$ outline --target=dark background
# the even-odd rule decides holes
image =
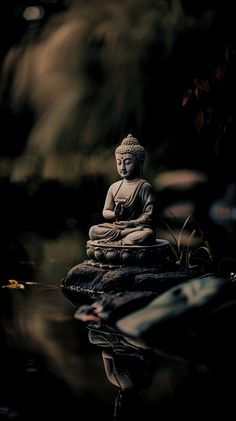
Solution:
[[[234,147],[236,127],[236,73],[235,65],[236,31],[232,2],[225,0],[171,0],[88,0],[4,1],[0,11],[0,250],[0,282],[5,283],[10,279],[31,280],[56,286],[70,268],[85,258],[85,244],[89,227],[100,220],[105,195],[109,184],[117,178],[114,162],[114,148],[131,132],[147,150],[145,175],[153,184],[157,192],[160,217],[157,226],[157,236],[168,236],[162,225],[164,217],[178,233],[188,215],[189,205],[193,216],[189,233],[197,225],[199,238],[207,241],[213,253],[213,265],[208,269],[224,275],[235,274],[236,176],[234,158]],[[50,293],[41,292],[39,302],[19,291],[0,290],[2,328],[1,369],[4,392],[0,401],[0,418],[10,417],[11,410],[23,419],[42,418],[48,406],[51,418],[59,414],[78,419],[77,404],[87,406],[92,401],[87,417],[92,419],[105,408],[104,419],[110,419],[116,394],[112,386],[103,390],[97,381],[91,390],[85,383],[94,382],[94,371],[105,378],[102,364],[87,338],[87,332],[72,319],[75,309]],[[198,395],[201,410],[207,400],[209,414],[217,395],[221,399],[223,390],[216,390],[221,381],[227,383],[231,359],[224,369],[227,353],[220,360],[221,347],[217,357],[213,373],[206,377],[177,362],[166,366],[162,362],[145,411],[159,408],[164,419],[166,407],[171,414],[171,404],[181,413],[187,391],[192,408]],[[82,367],[89,366],[83,373],[81,389],[71,392],[71,384],[60,365],[53,366],[51,349],[59,351],[62,337],[69,350],[64,357],[76,361],[78,378]],[[46,328],[39,332],[41,341],[27,345],[39,328],[38,321],[44,320]],[[220,407],[232,402],[228,383]],[[51,335],[55,335],[55,341],[46,347]],[[218,382],[216,366],[220,361],[220,371]],[[231,324],[225,339],[230,340]],[[81,338],[81,343],[73,342],[75,337]],[[96,390],[100,388],[102,393],[96,397]],[[155,393],[160,393],[156,404]],[[49,396],[53,389],[56,397]],[[217,331],[214,343],[217,347]],[[26,324],[31,319],[35,324]],[[212,412],[217,413],[217,404]]]
[[[235,241],[235,176],[233,146],[235,135],[235,28],[231,3],[227,1],[152,1],[147,4],[143,1],[118,2],[106,1],[45,1],[12,2],[1,6],[1,75],[0,120],[1,133],[0,152],[1,226],[7,241],[20,228],[37,230],[44,235],[55,235],[62,229],[75,226],[84,227],[85,233],[93,221],[98,221],[107,187],[116,176],[113,160],[114,148],[129,132],[133,133],[147,149],[146,175],[157,189],[160,211],[174,202],[191,201],[194,205],[195,218],[208,239],[215,254],[216,265],[228,258],[233,269]],[[158,176],[164,172],[186,169],[181,183],[185,185],[185,178],[194,171],[203,178],[189,186],[176,188],[169,182],[168,186],[160,185]]]

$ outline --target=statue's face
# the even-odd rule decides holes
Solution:
[[[123,154],[117,153],[116,156],[117,169],[120,176],[125,179],[130,180],[139,177],[140,173],[140,164],[137,157],[130,153],[125,153]]]

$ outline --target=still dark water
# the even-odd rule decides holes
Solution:
[[[61,280],[71,267],[83,260],[84,252],[82,248],[83,238],[77,230],[69,230],[52,239],[42,237],[35,233],[29,232],[24,232],[5,254],[8,266],[4,265],[4,270],[1,276],[1,289],[0,293],[1,305],[1,359],[0,363],[1,375],[0,419],[15,417],[24,420],[36,420],[48,417],[55,419],[61,415],[67,419],[79,419],[81,412],[86,411],[87,418],[91,419],[100,413],[109,419],[108,412],[112,415],[115,392],[113,388],[106,380],[100,351],[89,342],[87,329],[79,322],[74,319],[75,307],[63,294],[59,286]],[[24,289],[5,288],[8,279],[20,281],[24,281]]]
[[[165,353],[154,336],[154,346],[125,336],[118,332],[104,328],[99,330],[91,325],[85,325],[74,317],[77,307],[65,296],[60,288],[60,282],[71,268],[85,259],[85,245],[86,239],[77,229],[63,231],[58,237],[46,238],[32,232],[22,232],[16,242],[7,247],[2,262],[0,299],[1,304],[0,312],[1,316],[0,333],[1,337],[0,370],[1,378],[0,419],[38,420],[47,419],[54,420],[62,417],[66,420],[93,420],[97,418],[105,420],[121,420],[132,419],[163,420],[175,416],[180,416],[185,419],[196,419],[205,414],[212,416],[224,410],[224,419],[229,419],[227,415],[233,402],[231,398],[230,379],[234,376],[235,368],[227,358],[228,353],[224,351],[231,343],[231,325],[226,335],[222,337],[224,327],[219,319],[220,333],[214,335],[214,344],[210,351],[206,348],[207,358],[188,358],[187,343],[183,343],[184,353]],[[23,281],[24,288],[8,288],[9,280]],[[215,349],[214,363],[209,365],[209,353]],[[175,342],[181,350],[181,337],[175,336]],[[119,392],[122,388],[128,392],[121,396]],[[208,335],[205,331],[203,339]]]

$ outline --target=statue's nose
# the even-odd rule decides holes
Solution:
[[[121,166],[121,170],[125,170],[125,165],[124,161],[122,161]]]

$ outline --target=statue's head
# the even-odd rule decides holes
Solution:
[[[145,149],[141,146],[136,138],[129,134],[116,149],[115,152],[118,172],[121,177],[128,180],[131,180],[135,178],[140,177],[141,173],[142,166],[145,158]]]
[[[135,156],[138,160],[140,164],[144,164],[143,163],[145,159],[145,149],[140,145],[138,140],[130,134],[125,138],[123,139],[120,145],[116,148],[115,153],[116,155],[117,153],[122,154],[129,153]]]

